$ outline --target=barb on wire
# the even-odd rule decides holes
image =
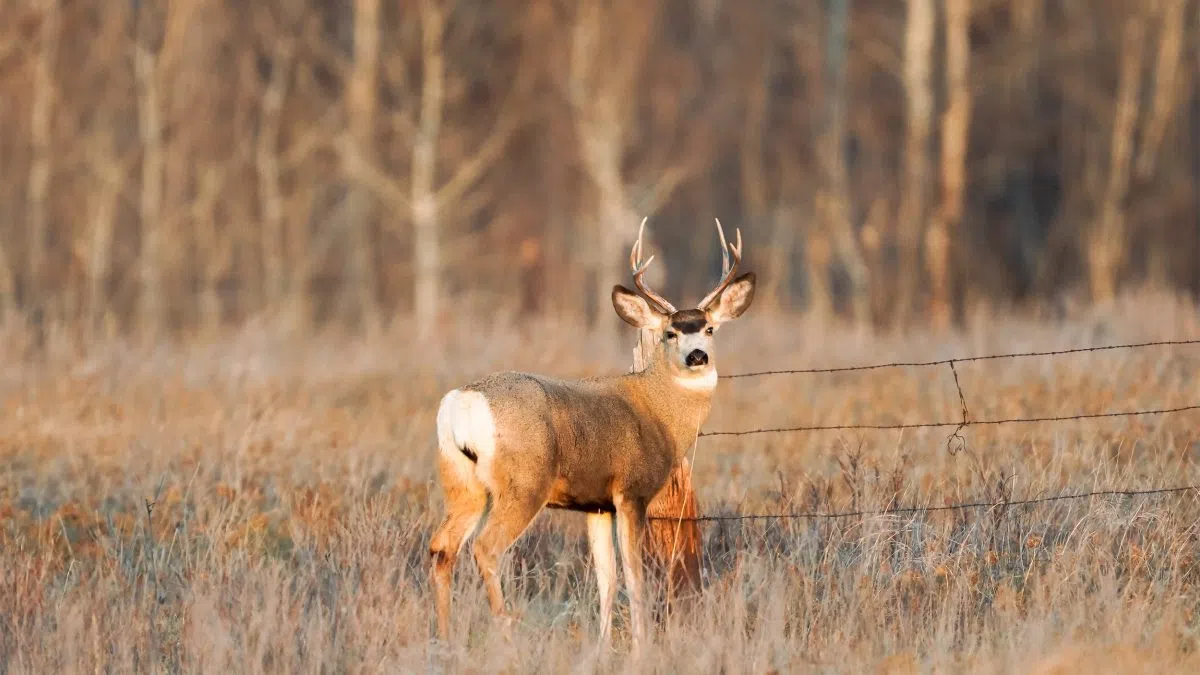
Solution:
[[[839,512],[795,512],[772,514],[751,514],[705,515],[682,519],[687,521],[702,522],[757,520],[809,519],[835,519],[870,516],[900,515],[985,508],[1009,508],[1096,497],[1118,496],[1139,497],[1178,493],[1200,490],[1197,484],[1177,487],[1137,490],[1106,490],[1058,495],[1014,501],[1008,500],[963,503],[940,506],[919,506]],[[674,517],[661,516],[649,518],[675,520]]]
[[[977,426],[1069,421],[1076,420],[1168,414],[1200,410],[1200,404],[1172,408],[1081,414],[1065,416],[1054,416],[984,420],[973,420],[920,423],[842,425],[817,425],[725,431],[703,431],[699,436],[739,436],[768,433],[806,432],[840,430],[898,430]]]
[[[895,362],[843,367],[771,370],[721,375],[721,379],[731,379],[790,374],[822,374],[908,367],[931,367],[962,363],[1001,359],[1052,356],[1091,352],[1164,346],[1196,345],[1200,343],[1200,339],[1183,340],[1158,341],[1044,351],[1019,352],[935,360],[929,361]]]

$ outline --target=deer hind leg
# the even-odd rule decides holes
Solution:
[[[627,589],[630,601],[630,613],[632,640],[632,650],[636,656],[641,652],[645,638],[645,607],[644,603],[642,543],[645,526],[646,504],[643,500],[626,498],[619,496],[613,500],[616,508],[616,525]]]
[[[612,609],[616,591],[615,581],[617,573],[615,551],[613,541],[613,515],[608,513],[588,513],[587,524],[589,542],[596,574],[599,597],[599,612],[600,626],[598,645],[602,649],[608,646],[612,622]]]
[[[486,588],[491,611],[497,618],[506,618],[510,616],[506,611],[500,578],[498,572],[505,552],[523,533],[544,504],[545,495],[540,491],[492,493],[492,504],[487,517],[473,545],[475,559]]]
[[[471,532],[485,514],[487,507],[487,494],[482,485],[471,476],[457,471],[443,459],[440,463],[447,515],[432,537],[430,545],[431,567],[431,577],[435,591],[438,635],[441,640],[449,641],[449,619],[451,604],[453,572],[458,555]]]

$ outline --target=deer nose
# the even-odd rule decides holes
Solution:
[[[695,349],[687,355],[685,361],[687,366],[694,367],[707,365],[709,360],[707,353],[699,349]]]

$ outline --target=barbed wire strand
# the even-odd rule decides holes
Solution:
[[[769,428],[762,428],[732,431],[704,431],[699,436],[739,436],[770,433],[806,432],[840,430],[902,430],[957,427],[964,428],[974,426],[1071,421],[1076,420],[1153,415],[1161,415],[1200,410],[1200,404],[1172,408],[1080,414],[1065,416],[1053,416],[983,420],[975,420],[917,423],[838,425],[815,425]]]
[[[702,432],[697,436],[741,436],[757,434],[849,430],[905,430],[955,427],[947,440],[947,447],[951,454],[957,453],[951,442],[957,439],[961,450],[967,444],[960,431],[971,426],[1058,422],[1107,418],[1161,415],[1200,410],[1200,404],[1168,408],[1052,416],[975,420],[971,418],[957,369],[959,363],[1016,358],[1054,356],[1081,353],[1166,346],[1193,345],[1200,344],[1200,339],[1158,341],[1047,351],[1021,352],[914,362],[893,362],[858,366],[761,371],[722,376],[731,379],[770,375],[832,373],[876,370],[888,368],[948,366],[952,373],[960,404],[960,420],[952,422],[817,425]],[[693,522],[793,519],[825,519],[938,512],[979,508],[1006,508],[1104,496],[1140,497],[1198,490],[1200,486],[1188,486],[1139,490],[1107,490],[1068,494],[1014,501],[973,502],[940,506],[905,507],[871,511],[864,510],[826,513],[815,512],[799,513],[721,515],[701,515],[683,520]],[[653,521],[672,517],[652,517]]]
[[[1081,353],[1166,346],[1200,345],[1200,339],[1182,340],[1158,341],[1065,349],[1061,350],[1018,352],[967,357],[959,357],[927,361],[894,362],[827,368],[806,368],[758,371],[721,375],[721,379],[734,379],[776,375],[799,374],[818,374],[865,371],[892,368],[945,366],[951,364],[1003,359],[1055,356]]]
[[[938,506],[920,506],[838,512],[794,512],[770,514],[750,514],[704,515],[682,519],[685,521],[700,522],[763,520],[806,519],[828,520],[857,517],[900,515],[963,510],[978,508],[1007,508],[1042,504],[1061,501],[1112,496],[1139,497],[1179,493],[1200,490],[1200,485],[1188,485],[1179,487],[1138,490],[1105,490],[1057,495],[1014,501],[973,502]],[[649,517],[650,520],[677,520],[670,516]]]

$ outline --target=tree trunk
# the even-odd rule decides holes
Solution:
[[[777,206],[770,215],[771,238],[766,258],[766,268],[764,278],[765,297],[769,300],[768,308],[782,309],[792,305],[791,289],[791,270],[794,264],[795,240],[800,220],[794,207],[786,203]]]
[[[920,285],[920,246],[928,185],[928,150],[933,102],[931,87],[931,61],[936,19],[933,0],[908,0],[904,63],[904,74],[907,104],[907,129],[903,156],[904,173],[897,227],[897,240],[900,264],[895,301],[895,323],[901,327],[909,323]]]
[[[100,179],[89,200],[90,224],[89,242],[87,248],[87,286],[85,306],[86,336],[94,339],[100,331],[107,302],[107,284],[110,272],[115,225],[124,178],[121,168],[113,155],[113,141],[111,132],[107,127],[96,144],[100,164],[93,169]]]
[[[750,73],[752,83],[746,93],[746,105],[739,146],[740,154],[739,160],[740,180],[744,217],[749,222],[763,222],[770,210],[766,148],[764,142],[767,112],[770,106],[770,86],[773,70],[772,55],[768,52],[759,55],[759,67]],[[788,285],[787,281],[793,242],[791,234],[794,225],[776,209],[771,222],[772,234],[761,285],[756,295],[765,308],[777,309],[787,304]]]
[[[38,311],[50,293],[47,287],[46,250],[48,190],[52,172],[52,155],[51,140],[54,112],[54,70],[59,41],[60,13],[57,0],[51,0],[45,3],[34,70],[33,91],[31,110],[30,140],[32,156],[27,189],[29,238],[27,264],[28,307]]]
[[[138,113],[141,145],[143,153],[141,191],[139,206],[141,231],[141,245],[138,262],[140,290],[138,322],[142,340],[154,340],[161,336],[165,309],[162,290],[163,278],[161,266],[163,243],[162,201],[165,160],[162,134],[161,105],[158,88],[157,57],[150,45],[139,39],[134,51],[135,76],[138,90]]]
[[[1171,122],[1176,112],[1179,93],[1179,72],[1183,56],[1184,34],[1187,18],[1185,14],[1187,0],[1162,0],[1160,22],[1161,27],[1155,66],[1154,95],[1149,117],[1143,127],[1141,147],[1135,168],[1138,177],[1144,179],[1153,175],[1159,150]]]
[[[289,319],[302,331],[310,330],[314,324],[314,301],[311,280],[312,263],[314,246],[310,232],[310,223],[313,211],[314,190],[310,187],[300,187],[293,193],[287,203],[287,215],[286,222],[289,260],[291,260],[288,285],[289,289],[287,302]],[[315,178],[310,182],[298,178],[297,185],[308,186],[317,183]]]
[[[654,567],[658,574],[666,575],[668,608],[672,600],[678,601],[688,594],[701,588],[700,536],[699,523],[694,520],[678,520],[698,517],[698,503],[691,480],[691,466],[686,456],[672,474],[667,484],[650,503],[647,514],[650,519],[646,532],[646,558]],[[652,331],[640,330],[634,352],[634,372],[639,372],[648,366],[654,347],[654,335]],[[652,520],[655,518],[662,518],[670,520]]]
[[[640,217],[632,212],[623,168],[628,142],[628,132],[633,123],[638,82],[659,10],[658,3],[607,3],[592,0],[579,4],[569,31],[569,57],[565,85],[566,96],[574,115],[576,137],[581,165],[595,189],[598,219],[592,222],[590,249],[583,255],[593,299],[608,298],[611,288],[623,278],[622,233],[633,229]],[[599,309],[590,315],[593,330],[607,325],[615,332],[620,320],[611,312]],[[612,48],[619,41],[620,49]]]
[[[1039,73],[1043,69],[1041,53],[1047,42],[1044,33],[1045,0],[1016,0],[1013,9],[1013,24],[1017,44],[1013,60],[1018,64],[1006,85],[1006,96],[1017,103],[1011,124],[1033,127],[1041,123],[1043,106]],[[1049,270],[1057,266],[1055,256],[1047,253],[1049,247],[1043,243],[1060,237],[1064,227],[1058,220],[1043,224],[1035,206],[1034,194],[1035,190],[1032,167],[1025,167],[1019,174],[1019,206],[1017,218],[1022,268],[1031,293],[1035,295],[1044,295]],[[964,302],[964,313],[975,311],[970,304]],[[971,296],[962,292],[963,299]]]
[[[635,217],[626,204],[623,185],[617,183],[607,186],[608,181],[602,181],[599,191],[603,202],[599,210],[600,218],[596,224],[596,244],[593,250],[596,287],[592,294],[599,303],[595,318],[595,328],[603,327],[607,330],[619,330],[623,323],[616,315],[608,301],[612,287],[623,281],[627,274],[627,257],[622,255],[622,234]],[[661,266],[666,263],[660,259],[655,262]],[[614,171],[614,175],[619,179],[619,172]]]
[[[414,312],[418,335],[426,337],[432,335],[437,323],[439,308],[441,253],[438,232],[438,211],[436,201],[429,195],[413,203],[413,223],[415,269],[414,292]]]
[[[369,163],[374,155],[371,151],[374,141],[379,43],[379,0],[354,0],[354,65],[346,92],[346,100],[350,131],[358,154]],[[371,229],[373,211],[371,198],[364,186],[352,185],[344,213],[349,234],[349,278],[347,282],[358,317],[365,332],[370,336],[378,333],[381,320],[375,289],[376,276]]]
[[[13,318],[16,312],[15,281],[12,269],[9,260],[9,255],[4,245],[3,238],[0,236],[0,327]]]
[[[823,224],[824,214],[828,209],[827,200],[819,194],[817,222],[809,228],[809,235],[805,244],[805,263],[807,283],[808,313],[821,324],[832,319],[834,311],[833,290],[830,281],[830,265],[832,258],[832,247],[827,233]]]
[[[946,47],[946,85],[949,101],[942,117],[941,168],[942,192],[940,205],[925,236],[925,259],[930,288],[930,318],[935,329],[944,330],[949,327],[951,290],[950,253],[959,229],[962,216],[966,158],[972,103],[969,80],[969,35],[971,0],[947,0],[945,7]]]
[[[889,271],[883,248],[883,234],[887,229],[887,224],[893,211],[887,199],[880,196],[873,199],[867,211],[866,217],[856,239],[862,252],[868,278],[881,280],[886,278]],[[888,315],[888,303],[890,290],[887,284],[877,283],[868,287],[867,300],[870,325],[877,328],[882,328]]]
[[[822,194],[818,201],[820,212],[818,216],[825,230],[832,255],[830,262],[835,261],[842,266],[850,282],[850,300],[852,319],[856,327],[865,327],[870,319],[869,284],[869,271],[855,235],[851,217],[851,201],[847,166],[845,161],[847,66],[848,39],[847,34],[850,0],[834,0],[829,17],[829,35],[826,56],[825,74],[827,98],[825,126],[820,149],[820,165],[822,169]],[[834,303],[832,296],[828,301],[831,309]]]
[[[445,66],[442,40],[445,18],[440,7],[430,0],[421,2],[422,50],[422,87],[418,128],[412,154],[411,201],[414,242],[414,314],[419,336],[425,338],[431,336],[436,324],[439,308],[441,261],[439,234],[439,205],[435,190],[437,150],[443,112]]]
[[[1125,257],[1126,241],[1123,204],[1128,190],[1130,169],[1141,84],[1145,29],[1144,20],[1137,9],[1126,21],[1122,34],[1121,63],[1112,129],[1109,176],[1097,220],[1092,229],[1087,250],[1090,288],[1093,302],[1102,305],[1110,303],[1115,296],[1117,277]]]
[[[262,98],[256,153],[261,221],[261,245],[263,265],[263,296],[267,313],[278,315],[284,308],[286,288],[286,257],[284,245],[284,207],[280,184],[280,172],[278,147],[281,114],[291,70],[291,46],[284,40],[279,44],[271,64],[271,74]]]
[[[200,266],[201,283],[198,303],[199,315],[198,332],[209,339],[217,336],[223,324],[225,307],[221,297],[219,287],[222,279],[229,275],[233,260],[233,247],[232,236],[227,227],[223,232],[218,226],[216,208],[220,200],[224,177],[220,170],[210,167],[200,172],[196,200],[193,207],[196,243],[196,248],[204,254]]]

